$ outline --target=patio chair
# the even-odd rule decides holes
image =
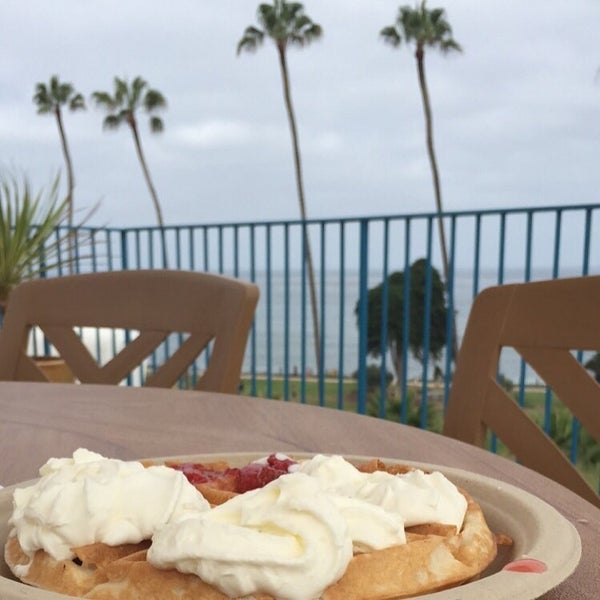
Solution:
[[[503,347],[512,347],[536,372],[595,440],[600,440],[600,386],[578,360],[575,351],[600,351],[600,276],[583,277],[497,286],[483,290],[476,298],[472,307],[458,356],[442,432],[448,436],[483,447],[486,441],[486,429],[492,430],[521,463],[558,482],[600,507],[600,498],[549,436],[535,423],[497,381],[500,352]]]
[[[147,376],[143,385],[154,387],[172,387],[210,343],[210,359],[195,389],[233,393],[238,391],[243,357],[259,294],[257,285],[214,274],[171,270],[132,270],[72,275],[27,281],[14,288],[10,295],[0,336],[0,380],[45,381],[45,376],[27,352],[30,329],[37,326],[66,362],[76,380],[82,383],[119,384],[143,363],[152,352],[172,334],[181,334],[182,344]],[[128,332],[125,346],[104,365],[99,364],[82,340],[79,327],[106,328]]]

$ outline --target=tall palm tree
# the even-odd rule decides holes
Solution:
[[[67,107],[70,111],[86,110],[84,96],[76,91],[71,83],[60,83],[58,76],[52,75],[48,85],[40,82],[36,84],[33,101],[37,106],[37,114],[54,114],[58,126],[64,158],[66,165],[68,191],[67,198],[68,214],[67,219],[69,226],[73,226],[73,199],[74,179],[72,163],[63,122],[62,106]]]
[[[322,34],[322,27],[315,23],[305,14],[303,4],[284,0],[273,0],[273,4],[260,4],[257,10],[257,19],[261,27],[248,26],[237,46],[238,55],[243,51],[256,52],[266,36],[272,39],[277,50],[282,80],[284,98],[292,141],[297,191],[302,221],[307,219],[299,141],[294,110],[292,102],[286,53],[289,46],[297,46],[301,48],[320,38]],[[304,233],[305,249],[305,258],[309,280],[317,370],[321,365],[319,324],[317,306],[316,289],[311,249],[307,229]]]
[[[425,72],[425,51],[426,47],[438,49],[444,54],[454,51],[462,52],[461,46],[453,39],[451,26],[446,19],[444,9],[440,8],[429,10],[426,6],[426,0],[421,0],[420,4],[416,4],[414,9],[409,6],[400,7],[395,24],[382,29],[380,34],[385,42],[396,48],[400,46],[404,40],[407,45],[414,44],[418,75],[426,126],[426,144],[433,180],[436,207],[438,214],[438,228],[442,258],[444,278],[447,286],[449,281],[449,271],[448,254],[443,219],[441,215],[443,211],[442,203],[440,179],[434,147],[433,132],[433,120]],[[453,315],[453,357],[457,356],[457,348],[456,323]]]
[[[157,219],[163,238],[163,260],[166,264],[166,250],[164,236],[164,222],[161,206],[146,161],[143,151],[135,112],[143,108],[150,116],[149,122],[152,133],[161,133],[164,129],[163,119],[152,113],[166,107],[166,100],[162,93],[155,89],[150,88],[145,80],[138,76],[130,84],[126,79],[114,78],[114,96],[107,92],[97,91],[92,94],[92,98],[97,106],[104,109],[108,113],[103,122],[103,128],[111,130],[117,129],[121,124],[125,123],[130,127],[133,137],[138,158],[140,162],[146,182],[150,192]]]
[[[422,0],[414,9],[409,6],[400,7],[395,24],[381,29],[381,35],[384,41],[395,48],[399,47],[403,42],[408,45],[414,44],[418,75],[426,126],[426,144],[432,173],[437,213],[443,213],[440,180],[434,147],[432,114],[425,72],[425,51],[426,47],[438,49],[445,54],[451,51],[461,52],[462,48],[452,37],[452,29],[445,17],[445,12],[443,8],[427,9],[426,0]],[[447,284],[449,274],[447,249],[443,221],[440,216],[438,223],[440,241],[445,279]]]

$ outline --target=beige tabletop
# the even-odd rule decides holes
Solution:
[[[0,484],[6,486],[36,477],[38,468],[51,456],[69,456],[77,447],[85,447],[111,457],[126,459],[162,456],[243,451],[247,452],[302,451],[375,456],[437,464],[462,469],[509,483],[534,494],[554,507],[576,527],[582,542],[582,560],[572,576],[542,597],[546,600],[596,600],[600,595],[600,510],[571,492],[540,475],[495,455],[436,434],[374,418],[329,409],[286,402],[222,394],[108,386],[14,383],[0,383]]]

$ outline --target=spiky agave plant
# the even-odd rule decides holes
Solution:
[[[62,234],[58,227],[68,221],[69,197],[62,199],[59,195],[59,175],[55,178],[47,189],[32,190],[29,180],[24,174],[20,176],[0,171],[0,314],[3,310],[12,289],[22,281],[40,276],[45,272],[54,269],[68,260],[68,246],[69,242],[68,227]]]

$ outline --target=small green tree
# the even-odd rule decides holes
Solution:
[[[61,83],[55,74],[50,80],[49,84],[37,83],[33,99],[37,107],[38,114],[54,114],[57,123],[66,167],[68,192],[67,196],[68,206],[68,225],[73,226],[73,216],[74,212],[73,203],[74,178],[72,162],[63,121],[62,107],[66,107],[71,111],[86,110],[84,96],[76,91],[71,83]]]
[[[273,0],[273,4],[260,4],[257,11],[257,19],[261,27],[248,26],[237,46],[238,55],[243,51],[255,52],[262,44],[266,35],[273,40],[277,51],[281,73],[284,97],[292,141],[298,200],[302,221],[307,219],[299,142],[295,115],[292,101],[286,51],[291,46],[304,47],[322,36],[322,27],[315,23],[305,14],[303,4],[296,2],[286,2],[286,0]],[[305,260],[309,281],[317,370],[320,370],[321,361],[320,350],[320,339],[315,280],[311,249],[307,232],[305,235]]]
[[[388,306],[386,334],[387,338],[386,349],[390,354],[398,383],[402,382],[402,358],[404,350],[404,316],[405,312],[404,297],[405,273],[398,271],[389,275],[387,281]],[[415,359],[422,361],[424,344],[425,301],[428,265],[426,259],[419,259],[410,266],[409,315],[409,330],[407,334],[408,346],[406,350],[411,352]],[[440,358],[446,343],[446,331],[447,309],[445,299],[444,285],[439,273],[435,268],[431,266],[431,299],[429,353],[436,361]],[[380,283],[368,291],[367,353],[372,357],[379,358],[382,352],[382,328],[384,296],[384,284]],[[355,313],[358,319],[360,302],[356,302]]]

